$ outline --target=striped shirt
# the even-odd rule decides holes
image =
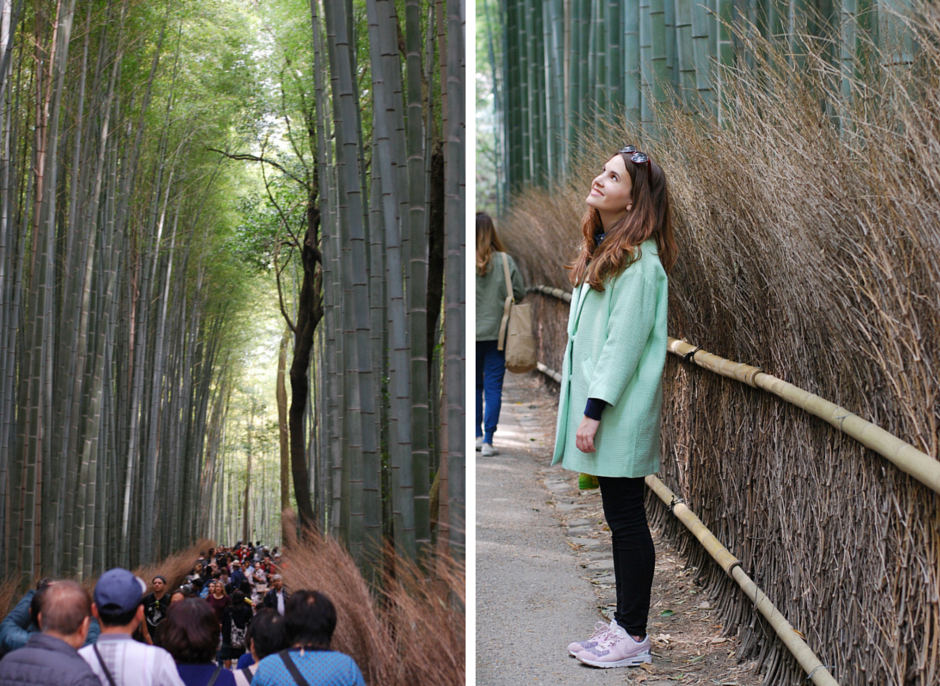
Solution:
[[[141,643],[124,634],[102,633],[96,644],[108,670],[118,686],[184,686],[172,657],[165,649]],[[104,686],[111,686],[95,652],[94,646],[86,646],[78,651]]]

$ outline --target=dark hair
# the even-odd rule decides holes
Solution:
[[[100,620],[102,626],[113,627],[123,627],[129,625],[135,618],[138,608],[142,602],[141,600],[133,609],[123,612],[108,611],[98,606],[98,612]]]
[[[162,647],[169,652],[178,664],[200,664],[212,662],[216,656],[221,629],[219,621],[213,607],[203,599],[190,598],[169,607],[166,620],[160,625],[160,635]]]
[[[328,649],[337,623],[337,617],[334,605],[326,595],[318,591],[299,590],[289,597],[285,604],[285,618],[287,631],[291,645],[301,644]]]
[[[571,268],[570,281],[576,286],[586,282],[593,290],[604,291],[604,280],[619,275],[640,257],[639,244],[650,238],[656,239],[659,258],[664,270],[668,274],[676,261],[677,247],[674,237],[667,179],[663,169],[651,158],[649,164],[634,164],[627,153],[618,153],[622,158],[633,185],[632,193],[633,209],[613,225],[606,229],[604,241],[598,246],[595,235],[604,230],[599,211],[593,207],[588,207],[581,221],[582,237],[582,249]]]
[[[252,592],[251,584],[247,581],[243,581],[239,586],[239,590],[247,597],[251,596]]]
[[[38,581],[36,587],[36,592],[34,593],[30,603],[29,611],[32,621],[38,625],[38,615],[40,611],[40,601],[42,592],[53,583],[53,579],[49,578],[43,578]]]
[[[66,636],[70,636],[77,633],[86,617],[90,616],[91,606],[91,598],[89,592],[79,583],[69,580],[62,580],[46,586],[37,593],[39,599],[39,612],[42,616],[41,628],[44,633],[53,632]]]
[[[287,648],[289,644],[285,619],[275,610],[271,608],[262,608],[255,616],[248,625],[246,636],[246,647],[250,647],[253,640],[255,651],[259,660]]]

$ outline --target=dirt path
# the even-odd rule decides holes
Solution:
[[[577,475],[550,465],[557,401],[535,374],[522,376],[507,374],[500,425],[495,440],[500,456],[477,459],[477,683],[482,685],[521,684],[642,684],[646,686],[757,686],[762,682],[750,664],[739,665],[736,658],[737,639],[721,637],[723,628],[709,598],[693,581],[694,574],[658,531],[653,531],[656,561],[649,626],[654,662],[647,668],[596,670],[567,657],[566,643],[588,636],[595,621],[614,611],[615,595],[609,532],[604,521],[599,491],[577,491]]]

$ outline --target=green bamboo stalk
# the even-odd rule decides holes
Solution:
[[[640,0],[624,0],[624,11],[623,15],[624,35],[623,43],[624,59],[624,109],[626,118],[630,122],[638,123],[642,120],[643,94],[641,68],[640,13]]]

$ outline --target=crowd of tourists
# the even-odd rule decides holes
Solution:
[[[310,590],[287,591],[282,582],[278,550],[240,542],[232,548],[211,549],[200,556],[180,587],[170,590],[165,577],[157,574],[151,581],[149,594],[146,582],[126,569],[112,568],[100,576],[91,595],[83,585],[70,580],[43,579],[29,591],[0,624],[0,686],[244,686],[364,686],[363,676],[352,657],[329,649],[338,618],[332,601],[321,592]]]

